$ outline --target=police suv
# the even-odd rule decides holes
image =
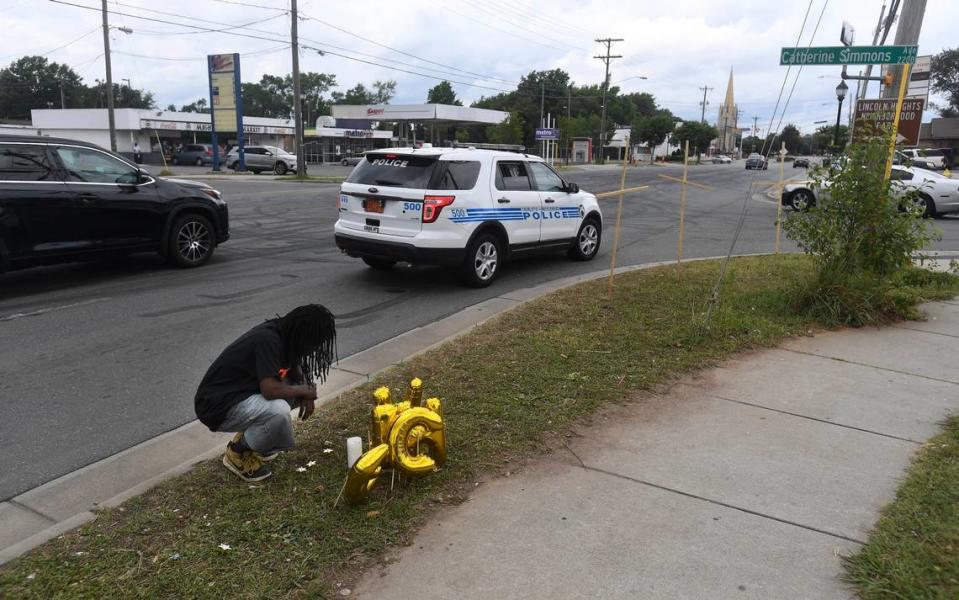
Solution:
[[[466,284],[479,288],[489,285],[497,275],[504,260],[534,251],[565,250],[573,260],[591,260],[598,253],[602,231],[602,216],[595,195],[580,191],[576,184],[567,182],[539,157],[517,153],[467,148],[393,148],[367,153],[342,185],[339,200],[339,218],[335,225],[335,243],[344,253],[361,259],[373,269],[391,269],[398,261],[458,267]]]

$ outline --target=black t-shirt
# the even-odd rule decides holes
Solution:
[[[269,377],[279,377],[279,372],[283,365],[283,344],[276,325],[270,321],[256,326],[229,345],[211,365],[200,384],[195,397],[195,411],[200,421],[212,431],[216,431],[234,406],[252,395],[260,393],[259,381]]]

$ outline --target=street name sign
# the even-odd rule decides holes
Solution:
[[[560,130],[557,128],[536,128],[535,133],[535,140],[539,141],[544,140],[560,140]]]
[[[901,45],[897,46],[840,46],[795,48],[789,47],[782,48],[780,56],[780,65],[858,65],[881,64],[910,64],[915,62],[918,49],[916,45]]]
[[[894,121],[897,99],[893,98],[886,99],[867,99],[859,100],[856,105],[853,134],[855,139],[870,132],[875,132],[877,127],[883,127],[890,128]],[[901,137],[901,141],[907,145],[917,145],[919,136],[919,132],[925,101],[921,98],[906,98],[903,102],[899,123],[898,133]]]

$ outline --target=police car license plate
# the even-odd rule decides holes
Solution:
[[[385,201],[381,199],[372,199],[368,198],[363,200],[363,207],[366,212],[373,213],[383,213],[385,206]]]

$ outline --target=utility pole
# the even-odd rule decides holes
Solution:
[[[541,104],[540,123],[539,127],[545,127],[544,116],[545,89],[545,82],[541,80]],[[545,152],[545,148],[546,146],[545,141],[540,141],[540,155],[542,156]]]
[[[109,38],[109,28],[107,0],[102,0],[102,22],[104,45],[104,52],[106,76],[106,91],[110,145],[112,152],[117,152],[115,119],[114,108],[114,100],[112,84],[112,77],[111,58]]]
[[[707,104],[706,96],[707,96],[708,91],[715,89],[707,86],[697,89],[703,90],[703,100],[701,103],[702,108],[701,121],[703,123],[705,123],[705,111]]]
[[[594,58],[602,60],[605,65],[605,74],[603,86],[603,98],[601,122],[601,130],[599,140],[600,164],[605,164],[605,160],[604,151],[606,135],[607,95],[609,84],[609,67],[612,59],[622,58],[622,55],[610,55],[612,43],[622,41],[622,38],[606,38],[604,39],[596,39],[596,43],[602,43],[606,45],[606,52],[605,56],[594,56]]]
[[[875,46],[879,43],[879,36],[883,29],[883,23],[885,15],[886,7],[885,3],[883,3],[873,38],[872,45]],[[857,90],[857,99],[864,99],[868,88],[869,79],[861,80],[861,85]],[[890,18],[887,20],[890,26],[897,7],[895,0],[890,12]],[[864,76],[868,78],[872,73],[872,65],[867,65]],[[885,40],[885,34],[882,39]],[[888,26],[886,31],[888,34]]]
[[[301,104],[301,94],[298,49],[298,42],[297,27],[298,23],[297,0],[291,0],[291,38],[292,60],[293,96],[294,110],[295,150],[297,162],[297,177],[305,177],[307,172],[304,153],[303,128]]]
[[[66,108],[65,103],[65,92],[62,80],[59,84],[60,97],[61,103],[61,109],[65,109]]]
[[[917,45],[926,7],[926,0],[903,0],[903,4],[894,41],[894,45]],[[902,65],[889,65],[889,70],[893,75],[893,84],[882,90],[882,98],[897,98],[902,74]]]
[[[758,137],[758,116],[754,116],[753,119],[754,121],[754,125],[752,134],[754,137]]]

